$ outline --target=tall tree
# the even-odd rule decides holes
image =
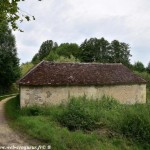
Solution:
[[[17,25],[17,21],[18,21],[22,22],[24,18],[25,19],[28,21],[31,20],[31,17],[34,21],[35,19],[35,17],[33,16],[29,16],[28,14],[24,13],[21,12],[19,6],[18,8],[18,3],[21,1],[26,1],[24,0],[0,0],[0,24],[4,22],[2,21],[6,21],[11,24],[12,29],[17,30],[15,29],[19,29],[21,31],[18,27]],[[38,0],[40,1],[42,0]]]
[[[98,40],[96,50],[96,52],[95,57],[97,62],[106,63],[110,62],[110,56],[111,58],[110,53],[110,43],[106,40],[103,38],[99,39]]]
[[[43,42],[38,53],[39,60],[41,61],[42,60],[47,56],[48,56],[48,55],[50,52],[58,47],[58,44],[57,43],[52,41],[53,40],[48,40],[44,42]]]
[[[119,42],[120,41],[115,40],[111,42],[111,62],[116,63],[130,64],[130,59],[129,59],[131,56],[130,52],[130,48],[128,44]]]
[[[135,62],[133,66],[136,71],[141,72],[145,71],[145,68],[143,63],[139,61],[138,61],[136,62]]]
[[[110,46],[108,41],[103,38],[99,39],[95,38],[92,38],[88,40],[86,39],[80,46],[80,57],[81,61],[90,62],[96,61],[97,62],[109,62],[110,52]]]
[[[19,59],[17,57],[17,51],[16,47],[15,38],[12,34],[11,30],[9,28],[7,23],[5,22],[2,23],[4,24],[0,24],[0,29],[4,29],[5,32],[0,32],[0,93],[3,93],[7,91],[13,82],[18,78],[20,74],[19,63]]]
[[[130,59],[129,59],[131,56],[130,52],[130,48],[128,44],[119,42],[120,41],[115,40],[110,43],[106,40],[103,38],[99,39],[95,38],[92,38],[88,40],[86,39],[80,46],[80,57],[81,61],[88,62],[93,62],[110,63],[122,63],[126,65],[130,64]]]
[[[147,68],[147,70],[150,74],[150,62],[149,61]]]

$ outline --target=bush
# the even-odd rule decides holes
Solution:
[[[122,124],[120,126],[121,133],[126,136],[134,139],[135,140],[143,143],[143,142],[148,144],[150,140],[150,105],[145,106],[139,105],[135,105],[133,106],[132,106],[125,111],[124,109],[123,113],[124,111],[124,117],[122,117]]]
[[[122,105],[120,104],[116,101],[111,98],[107,97],[103,97],[102,99],[93,100],[93,99],[90,100],[85,97],[73,98],[71,98],[68,104],[63,106],[64,107],[64,111],[58,116],[57,117],[59,123],[70,130],[77,130],[90,131],[104,129],[106,128],[117,133],[119,133],[124,136],[131,138],[141,143],[148,143],[150,140],[150,106],[149,104],[145,105],[140,104],[130,105]]]
[[[101,121],[101,118],[104,116],[100,113],[103,109],[108,110],[112,109],[113,107],[117,105],[117,102],[112,99],[110,99],[105,97],[101,98],[104,100],[90,100],[86,98],[86,96],[82,97],[76,98],[71,98],[69,102],[65,108],[64,112],[58,117],[58,121],[64,126],[68,128],[70,130],[94,130],[101,127],[105,126],[105,122]]]
[[[43,114],[42,108],[37,106],[33,106],[26,108],[22,108],[21,113],[22,115],[29,116],[38,116]]]

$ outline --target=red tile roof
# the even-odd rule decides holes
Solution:
[[[23,85],[32,85],[36,86],[41,85],[61,86],[66,85],[112,85],[135,84],[146,84],[146,81],[140,77],[131,72],[128,68],[121,64],[110,64],[90,63],[56,63],[45,61],[43,61],[40,63],[32,69],[22,78],[18,81],[18,84]]]

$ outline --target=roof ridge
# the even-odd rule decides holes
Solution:
[[[96,64],[101,65],[99,64],[104,65],[124,65],[121,63],[97,63],[99,62],[95,63],[97,62],[92,63],[88,62],[57,62],[47,61],[43,60],[43,62],[47,63],[58,64],[82,64],[80,65],[84,64],[82,65],[87,64],[93,65],[91,64]]]

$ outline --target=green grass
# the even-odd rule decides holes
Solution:
[[[50,144],[54,150],[106,150],[121,150],[119,149],[128,150],[135,150],[150,149],[149,140],[150,142],[150,104],[122,105],[110,98],[104,97],[100,100],[91,100],[84,97],[80,97],[78,98],[73,98],[66,104],[62,104],[58,106],[53,106],[41,107],[35,106],[28,108],[24,108],[20,111],[19,104],[19,98],[14,98],[6,103],[5,108],[6,112],[6,116],[9,118],[9,122],[12,127],[16,129],[26,133],[35,138],[38,139],[44,143]]]
[[[4,95],[0,96],[0,101],[6,98],[17,95],[18,94],[10,94],[8,95]]]

